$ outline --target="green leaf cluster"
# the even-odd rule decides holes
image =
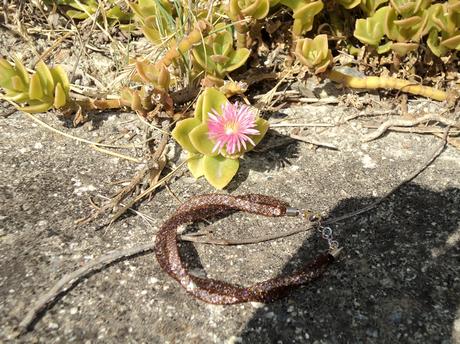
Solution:
[[[324,72],[327,68],[332,62],[332,55],[331,50],[328,49],[328,40],[327,35],[323,34],[317,36],[313,39],[307,38],[297,40],[295,51],[296,56],[301,63],[305,65],[310,69],[316,74]]]
[[[173,14],[174,8],[167,0],[139,0],[135,3],[131,2],[128,4],[134,13],[134,19],[140,23],[140,28],[146,38],[150,40],[154,44],[161,44],[163,38],[170,36],[174,37],[175,25],[175,20]]]
[[[460,2],[456,0],[450,0],[442,4],[438,3],[432,5],[430,0],[391,0],[388,5],[380,8],[372,15],[365,19],[357,19],[355,28],[354,36],[364,43],[376,47],[380,54],[392,50],[398,55],[403,56],[417,48],[421,39],[427,35],[427,43],[431,51],[438,56],[444,56],[449,49],[460,50]]]
[[[441,4],[433,4],[428,10],[428,15],[427,26],[425,30],[428,34],[427,43],[431,51],[438,56],[442,56],[446,54],[449,49],[460,50],[460,0],[449,0],[448,2]]]
[[[229,27],[226,27],[224,23],[219,23],[215,25],[213,33],[204,38],[204,45],[203,43],[199,45],[192,50],[193,55],[198,66],[204,70],[208,74],[217,78],[222,79],[230,72],[244,65],[250,54],[250,51],[246,48],[242,48],[234,49],[233,44],[234,41],[232,33]]]
[[[380,6],[388,3],[388,0],[361,0],[360,7],[363,12],[368,16],[372,16]]]
[[[271,2],[272,6],[273,6],[279,3],[290,8],[293,12],[294,24],[293,22],[292,32],[294,36],[300,36],[305,33],[311,30],[313,26],[313,21],[315,16],[323,9],[324,5],[321,0],[275,0]]]
[[[153,64],[147,61],[136,61],[136,70],[137,74],[144,83],[150,84],[158,88],[163,90],[167,90],[169,86],[170,82],[170,74],[166,66],[162,65]]]
[[[230,5],[230,17],[237,19],[239,15],[250,17],[254,18],[259,20],[265,18],[269,12],[270,4],[269,0],[230,0],[229,7]]]
[[[177,123],[175,128],[172,132],[172,137],[180,144],[182,148],[188,152],[188,167],[193,176],[197,178],[204,176],[209,183],[217,189],[223,189],[233,178],[237,172],[239,167],[239,159],[244,153],[253,149],[254,145],[250,144],[243,150],[231,156],[225,154],[225,152],[213,151],[215,142],[209,138],[208,131],[208,115],[213,109],[220,113],[223,105],[229,101],[223,93],[213,88],[206,88],[197,101],[194,117],[182,120]],[[260,135],[252,135],[251,137],[255,144],[261,141],[268,129],[268,122],[261,118],[256,119],[256,127],[259,131]]]
[[[51,1],[49,0],[44,2],[47,4],[55,3],[58,5],[64,5],[73,8],[66,11],[66,15],[74,19],[80,19],[80,20],[88,18],[90,16],[95,14],[100,6],[99,1],[95,0],[59,0]],[[129,22],[133,18],[133,14],[128,11],[124,10],[121,6],[117,4],[118,0],[107,0],[108,4],[110,5],[109,9],[105,11],[105,17],[112,23],[125,23]]]
[[[17,108],[28,113],[44,112],[52,108],[61,108],[67,104],[69,100],[69,96],[70,84],[66,73],[62,67],[58,65],[50,68],[41,60],[37,63],[35,73],[30,75],[22,63],[19,59],[15,59],[13,65],[3,58],[0,61],[0,87],[4,89],[5,94],[4,98],[17,104],[23,104]]]

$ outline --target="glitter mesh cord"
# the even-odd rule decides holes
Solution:
[[[270,196],[251,194],[239,196],[234,196],[219,194],[210,194],[192,198],[179,207],[172,217],[168,219],[160,229],[156,237],[155,248],[156,257],[162,269],[179,282],[182,287],[190,294],[199,299],[212,304],[233,304],[251,301],[270,302],[283,296],[292,288],[312,281],[319,277],[333,261],[334,257],[328,253],[323,253],[296,271],[292,275],[277,277],[246,287],[241,286],[213,279],[202,278],[189,274],[184,265],[179,254],[177,243],[177,228],[181,225],[204,219],[230,211],[242,211],[269,217],[281,217],[286,215],[286,204]]]

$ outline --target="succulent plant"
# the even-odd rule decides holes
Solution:
[[[306,0],[280,0],[279,3],[284,5],[288,7],[293,10],[293,15],[294,21],[292,31],[294,36],[300,36],[305,33],[312,29],[314,17],[323,9],[324,5],[321,0],[314,1]]]
[[[460,2],[450,1],[443,4],[433,4],[428,10],[428,18],[425,31],[429,31],[429,35],[427,41],[428,45],[434,54],[438,56],[443,56],[450,49],[460,50]]]
[[[128,3],[134,14],[134,18],[140,23],[140,27],[145,37],[155,44],[161,44],[163,36],[164,37],[173,35],[175,28],[175,23],[173,17],[173,6],[166,0],[139,0],[135,3],[131,2]]]
[[[387,6],[381,8],[375,12],[375,14],[365,19],[358,19],[355,25],[354,36],[363,43],[373,46],[378,46],[384,36],[385,19],[390,8]]]
[[[386,15],[384,29],[386,36],[391,40],[402,43],[411,41],[416,42],[420,41],[427,21],[427,16],[425,11],[416,12],[412,13],[407,17],[402,16],[395,8],[389,7]]]
[[[143,87],[139,90],[134,90],[126,87],[121,90],[120,94],[120,98],[123,105],[128,106],[133,110],[138,112],[144,115],[150,111],[152,111],[157,103],[153,98],[153,93],[149,92],[149,87]]]
[[[68,103],[70,86],[67,75],[61,66],[58,65],[50,68],[41,60],[36,64],[36,72],[30,76],[29,74],[19,59],[14,59],[14,66],[4,59],[0,59],[0,87],[4,89],[5,94],[4,98],[17,104],[21,104],[24,106],[18,106],[18,109],[29,113],[44,112],[53,107],[60,108],[64,106]]]
[[[328,42],[327,35],[322,34],[317,36],[313,39],[307,38],[303,39],[299,39],[296,44],[295,53],[300,62],[305,65],[309,68],[313,70],[315,74],[321,73],[326,71],[327,67],[332,63],[332,55],[331,50],[328,49]]]
[[[362,42],[376,47],[379,54],[391,50],[398,55],[402,56],[418,48],[420,40],[427,35],[427,45],[436,56],[444,56],[449,49],[460,50],[460,2],[453,0],[443,3],[438,3],[431,5],[431,0],[390,0],[389,5],[380,8],[372,15],[366,19],[357,19],[355,28],[354,36]],[[366,0],[365,8],[368,8],[370,3]],[[380,45],[385,36],[387,41]],[[378,1],[377,6],[382,3]]]
[[[167,68],[164,64],[153,64],[149,62],[144,60],[145,61],[136,61],[136,70],[137,74],[141,79],[144,83],[150,84],[160,89],[167,90],[169,86],[170,80],[170,74]]]
[[[250,54],[250,51],[246,48],[239,48],[235,50],[233,46],[233,37],[230,29],[226,27],[224,23],[215,24],[214,32],[207,36],[204,40],[204,44],[199,45],[193,49],[193,55],[197,64],[209,74],[217,78],[223,78],[230,72],[244,65]]]
[[[440,43],[442,39],[439,34],[439,31],[434,28],[430,30],[427,40],[427,44],[433,54],[439,57],[443,56],[448,52],[448,48],[440,44]]]
[[[229,6],[230,18],[236,18],[241,15],[247,17],[251,17],[258,20],[262,19],[267,16],[270,6],[269,0],[230,0]]]
[[[400,15],[404,18],[409,18],[418,15],[430,6],[432,0],[390,0],[391,7]]]
[[[49,0],[44,2],[47,4],[50,4],[54,2],[58,5],[65,5],[74,8],[66,11],[66,15],[74,19],[85,19],[92,15],[96,13],[100,5],[97,0],[61,0],[53,1]],[[133,15],[127,11],[121,6],[116,4],[117,0],[107,0],[111,7],[105,11],[105,16],[114,23],[118,22],[123,23],[129,22]]]
[[[361,0],[360,8],[366,13],[368,17],[374,15],[374,14],[379,7],[384,4],[388,3],[388,0]]]
[[[194,117],[179,121],[172,133],[173,138],[188,152],[188,167],[193,176],[197,178],[204,176],[209,183],[218,189],[224,188],[233,178],[239,167],[239,159],[244,153],[253,149],[263,137],[268,129],[268,122],[261,118],[256,117],[247,107],[230,104],[224,94],[213,88],[207,88],[200,96],[197,101]],[[238,139],[232,136],[235,130]],[[219,129],[225,130],[221,133]]]

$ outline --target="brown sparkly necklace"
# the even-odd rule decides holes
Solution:
[[[178,208],[174,214],[166,221],[157,234],[155,244],[155,251],[156,257],[162,269],[179,282],[186,291],[195,297],[206,302],[214,304],[232,304],[252,301],[269,302],[284,296],[290,289],[310,282],[322,275],[327,268],[335,259],[340,250],[338,243],[332,236],[332,231],[330,227],[322,227],[319,222],[319,217],[308,213],[302,214],[312,221],[317,221],[322,236],[328,243],[329,249],[290,275],[273,278],[250,286],[244,287],[218,280],[198,277],[190,274],[185,267],[180,257],[177,242],[177,230],[179,226],[204,219],[230,211],[242,211],[268,217],[299,216],[301,213],[299,209],[290,207],[283,202],[273,197],[256,194],[251,194],[239,196],[235,196],[220,194],[211,194],[194,197],[190,199]]]

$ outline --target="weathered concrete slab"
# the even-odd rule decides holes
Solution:
[[[71,342],[222,343],[460,343],[460,177],[460,153],[449,146],[437,161],[411,183],[405,186],[377,209],[367,214],[334,226],[334,233],[344,248],[344,254],[320,281],[292,292],[287,298],[271,304],[245,304],[233,306],[212,306],[191,298],[159,268],[152,253],[116,263],[84,280],[55,304],[20,342],[67,343]],[[109,156],[46,130],[19,113],[0,119],[1,167],[0,297],[1,341],[13,341],[8,335],[36,299],[63,275],[108,251],[151,241],[157,229],[179,203],[163,188],[151,202],[143,204],[139,210],[152,218],[152,225],[137,216],[127,217],[107,228],[97,230],[97,224],[78,227],[73,222],[89,212],[88,195],[107,194],[117,189],[108,182],[131,177],[137,167],[126,161]],[[360,139],[364,131],[357,121],[331,128],[309,128],[302,135],[336,144],[340,150],[312,149],[308,144],[297,142],[247,156],[236,179],[228,188],[231,193],[257,192],[276,196],[296,206],[322,211],[334,216],[350,212],[382,196],[413,170],[425,162],[440,140],[431,136],[392,133],[376,141],[362,144]],[[225,247],[183,244],[183,251],[196,273],[244,284],[288,272],[326,247],[315,233],[303,233],[286,239],[251,246]],[[298,220],[271,220],[235,213],[210,225],[218,237],[237,238],[278,232],[302,225]],[[135,131],[137,123],[135,115],[108,116],[96,124],[97,130],[88,131],[89,124],[77,129],[67,129],[53,116],[39,116],[69,134],[94,140],[99,137],[115,137],[122,130]],[[299,122],[338,122],[356,110],[323,104],[293,109],[289,116]],[[187,172],[169,186],[180,199],[213,191],[203,180],[196,181]],[[274,144],[283,138],[271,137],[265,145]]]

